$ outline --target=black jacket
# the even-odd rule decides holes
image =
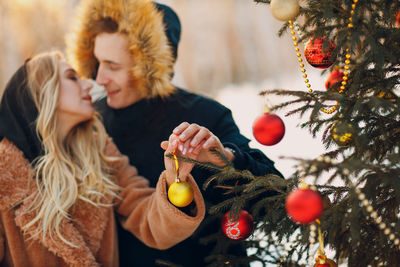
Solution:
[[[274,167],[273,162],[257,149],[252,149],[248,147],[249,140],[241,135],[232,117],[230,110],[213,100],[179,89],[177,93],[166,99],[157,98],[149,100],[142,100],[124,109],[115,110],[108,107],[104,97],[94,104],[103,117],[106,129],[122,153],[128,156],[131,164],[137,167],[140,174],[149,179],[151,186],[155,186],[160,172],[164,169],[163,151],[160,146],[161,142],[168,139],[173,129],[182,122],[196,123],[207,128],[218,137],[224,146],[233,148],[235,152],[234,166],[238,169],[247,169],[257,176],[272,173],[282,176]],[[165,251],[156,250],[148,247],[143,244],[127,231],[119,227],[119,238],[120,260],[121,266],[141,266],[146,267],[161,266],[155,263],[157,259],[189,267],[196,266],[202,267],[208,265],[203,261],[212,251],[214,244],[205,245],[199,244],[199,239],[216,232],[220,232],[220,217],[206,218],[192,237]],[[222,193],[211,186],[202,194],[208,204],[215,204],[224,199]],[[196,168],[191,172],[200,187],[211,174],[207,171]],[[238,250],[235,254],[245,254],[244,250]]]

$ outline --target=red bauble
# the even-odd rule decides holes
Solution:
[[[310,39],[306,45],[305,52],[304,50],[305,57],[309,64],[315,67],[324,69],[330,67],[336,60],[336,53],[332,53],[336,47],[333,41],[325,37],[321,37],[323,38]],[[324,42],[328,42],[324,45]]]
[[[285,133],[285,126],[281,118],[274,114],[269,113],[265,113],[260,116],[254,121],[253,126],[253,134],[256,140],[261,144],[269,146],[274,145],[281,141]]]
[[[315,260],[317,261],[314,265],[314,267],[338,267],[338,266],[333,260],[326,258],[326,256],[324,256],[325,258],[325,260],[318,259],[322,257],[321,256],[317,256],[319,257]],[[325,263],[320,263],[320,262],[324,262]]]
[[[252,217],[247,211],[243,210],[241,211],[240,211],[238,220],[234,221],[229,219],[229,212],[226,213],[223,218],[221,224],[223,232],[230,239],[239,241],[248,238],[252,233],[254,229],[254,221]]]
[[[323,203],[322,199],[318,193],[310,189],[296,189],[289,194],[286,200],[286,211],[293,221],[303,224],[307,224],[312,222],[320,216],[323,210]]]
[[[397,14],[395,23],[397,27],[400,27],[400,9]]]
[[[339,85],[343,80],[344,73],[343,70],[339,69],[334,69],[330,74],[325,83],[325,86],[328,91],[334,87],[338,90],[339,90],[340,85]]]

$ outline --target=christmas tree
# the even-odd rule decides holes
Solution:
[[[396,0],[309,0],[299,2],[295,0],[253,0],[257,3],[271,5],[272,15],[283,23],[279,34],[291,34],[293,41],[293,60],[298,60],[300,67],[299,72],[292,75],[302,75],[306,84],[285,90],[269,88],[262,92],[262,96],[279,95],[291,100],[274,106],[256,123],[267,128],[253,128],[257,140],[272,139],[279,142],[281,136],[272,136],[271,128],[280,127],[272,111],[283,108],[289,116],[301,114],[301,125],[313,135],[320,133],[327,152],[314,159],[297,159],[297,172],[284,180],[273,175],[255,176],[247,171],[237,171],[228,163],[223,169],[209,164],[196,164],[217,172],[203,185],[218,187],[226,190],[227,200],[211,208],[210,212],[223,214],[228,210],[232,211],[226,220],[231,223],[221,227],[228,238],[219,240],[215,255],[210,255],[211,266],[238,266],[242,263],[254,261],[281,266],[336,266],[333,261],[350,266],[398,266],[400,262],[400,124],[400,102],[398,97],[400,80],[400,2]],[[242,216],[242,210],[249,212],[254,220],[255,230],[252,238],[240,242],[253,249],[250,256],[244,258],[224,255],[231,239],[245,239],[246,235],[237,237],[234,231],[241,227],[252,228],[253,221]],[[311,88],[306,68],[321,67],[321,73],[330,72],[327,82],[319,88]],[[333,249],[334,254],[329,260],[324,252],[327,246]]]

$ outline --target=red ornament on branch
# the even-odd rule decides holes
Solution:
[[[281,141],[285,133],[285,126],[281,118],[274,114],[266,112],[257,118],[256,119],[253,124],[253,134],[256,140],[260,143],[267,146],[271,146],[276,144]]]
[[[249,237],[252,233],[254,229],[254,221],[252,217],[247,211],[243,210],[239,212],[239,218],[236,220],[231,220],[229,217],[229,212],[226,213],[223,218],[221,224],[223,233],[230,239],[240,241],[245,239]]]
[[[339,90],[341,82],[343,81],[344,72],[340,68],[338,69],[334,69],[330,74],[325,83],[325,86],[328,91],[332,89],[333,88],[337,88],[335,89]]]
[[[327,259],[325,255],[321,256],[318,256],[316,259],[316,264],[315,262],[314,267],[338,267],[338,265],[332,260],[328,258]]]
[[[316,192],[310,189],[303,189],[299,188],[291,192],[288,196],[286,200],[286,211],[293,221],[303,224],[307,224],[317,219],[321,214],[323,210],[323,202],[321,196]]]
[[[317,68],[325,69],[331,66],[336,60],[336,53],[333,52],[336,47],[333,41],[326,37],[311,39],[307,42],[306,47],[304,53],[306,59],[309,64]],[[324,44],[325,41],[325,46]]]
[[[396,16],[396,20],[395,23],[397,27],[400,27],[400,10],[399,10]]]

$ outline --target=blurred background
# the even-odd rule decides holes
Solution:
[[[250,146],[260,149],[275,162],[275,166],[287,177],[295,171],[295,162],[281,157],[290,157],[313,158],[325,152],[319,137],[313,139],[307,130],[297,126],[307,119],[295,116],[285,117],[285,109],[276,112],[285,122],[286,132],[282,141],[275,146],[265,147],[256,142],[252,134],[252,123],[261,114],[265,103],[275,104],[288,100],[277,97],[259,97],[259,92],[268,89],[277,89],[306,90],[300,71],[290,35],[286,33],[280,39],[277,34],[282,23],[273,18],[268,5],[258,4],[250,0],[165,0],[159,2],[169,5],[177,12],[182,24],[182,36],[179,48],[174,80],[174,84],[188,90],[214,98],[232,110],[234,118],[242,133],[251,140]],[[11,76],[26,59],[38,53],[52,49],[65,50],[64,38],[69,29],[71,20],[79,0],[0,0],[0,95]],[[325,77],[321,76],[321,71],[307,66],[307,70],[313,90],[325,90],[324,83]]]
[[[301,129],[297,126],[304,120],[297,117],[285,117],[285,109],[276,113],[285,121],[286,131],[284,139],[275,146],[265,147],[257,143],[252,136],[252,124],[256,117],[260,115],[266,99],[258,95],[262,90],[280,88],[296,90],[306,90],[298,65],[296,56],[289,33],[280,38],[276,35],[282,23],[273,18],[267,5],[257,4],[251,0],[166,0],[157,2],[169,5],[177,12],[182,24],[182,35],[175,72],[174,83],[193,92],[199,93],[216,99],[231,109],[242,134],[251,139],[251,146],[259,148],[276,163],[276,167],[287,177],[294,171],[293,161],[279,158],[280,156],[310,158],[315,157],[324,151],[319,138],[313,139],[307,129]],[[25,59],[38,53],[52,49],[65,50],[64,37],[69,28],[78,0],[0,0],[0,94],[11,76]],[[325,77],[320,76],[322,71],[308,67],[307,72],[314,90],[325,90],[324,85]],[[286,100],[271,96],[268,101],[275,104]]]

